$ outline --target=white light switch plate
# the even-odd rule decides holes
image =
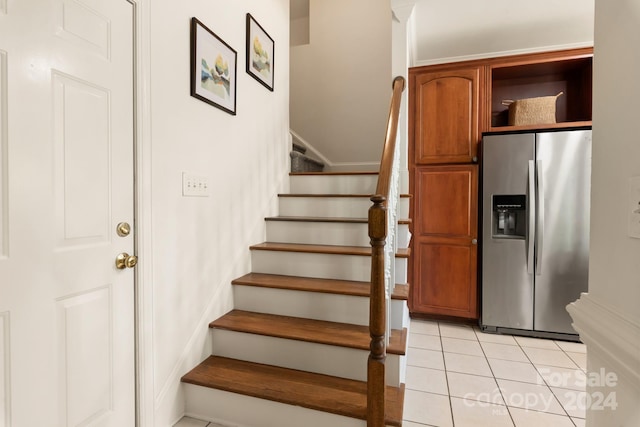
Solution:
[[[188,197],[209,197],[209,191],[208,180],[206,176],[195,175],[188,173],[182,173],[182,195]]]
[[[636,238],[640,239],[640,176],[629,178],[629,180],[628,221],[628,233],[630,237]]]

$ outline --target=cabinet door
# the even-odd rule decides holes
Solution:
[[[477,154],[477,148],[480,136],[480,101],[481,75],[484,70],[478,67],[417,74],[414,81],[413,96],[413,143],[415,164],[464,163],[470,163]]]
[[[411,308],[412,312],[470,318],[477,318],[478,312],[477,287],[477,211],[478,169],[476,165],[461,165],[457,166],[431,166],[415,168],[414,241],[412,255],[413,281],[411,289]]]

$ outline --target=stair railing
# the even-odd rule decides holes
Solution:
[[[385,427],[385,400],[386,391],[385,364],[389,330],[387,321],[391,287],[396,284],[393,277],[395,258],[395,225],[397,221],[398,183],[399,179],[399,148],[396,143],[400,106],[405,85],[405,79],[399,76],[394,79],[392,96],[382,156],[375,195],[370,198],[373,203],[368,212],[368,226],[372,249],[371,274],[371,287],[369,325],[371,339],[367,370],[367,427]],[[387,236],[390,241],[387,245]]]

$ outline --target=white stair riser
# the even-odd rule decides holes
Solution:
[[[369,325],[369,298],[365,297],[324,293],[235,285],[233,290],[234,294],[234,307],[239,310],[296,317],[360,325]],[[400,330],[407,326],[404,322],[407,301],[392,299],[390,307],[390,322],[391,328]]]
[[[233,427],[341,427],[366,427],[366,421],[276,402],[190,384],[183,384],[186,401],[185,415],[198,419],[210,421]]]
[[[288,368],[362,381],[367,381],[367,362],[369,351],[287,339],[264,336],[255,334],[212,329],[213,355]],[[385,372],[388,385],[399,387],[400,355],[387,354],[385,365]]]
[[[408,260],[405,258],[395,258],[395,283],[400,284],[407,284],[408,280]]]
[[[361,281],[370,281],[371,273],[371,256],[324,254],[258,250],[253,250],[251,254],[252,262],[252,271],[258,273],[274,274],[294,276]],[[407,259],[396,258],[396,283],[406,284]]]
[[[279,211],[281,216],[300,216],[323,217],[335,218],[339,217],[356,218],[364,218],[368,217],[368,210],[372,206],[372,202],[366,197],[279,197]],[[409,198],[401,198],[398,204],[398,219],[404,219],[409,218]]]
[[[374,194],[377,183],[377,175],[319,175],[296,176],[290,176],[290,189],[291,193],[307,194]]]
[[[308,244],[333,245],[360,246],[370,246],[370,239],[368,235],[368,224],[364,223],[343,223],[321,222],[273,221],[267,221],[266,224],[267,241],[274,242]],[[409,231],[408,224],[398,224],[398,247],[407,249],[409,241]]]
[[[370,257],[366,256],[339,255],[319,254],[254,250],[251,254],[253,272],[294,276],[363,281],[370,281]]]

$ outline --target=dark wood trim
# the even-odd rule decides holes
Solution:
[[[522,126],[496,126],[488,128],[492,132],[522,131],[531,130],[541,130],[542,126],[545,129],[559,129],[579,127],[585,127],[592,126],[592,121],[579,121],[575,122],[564,122],[549,124],[539,125],[541,124]]]
[[[363,297],[370,297],[370,283],[366,282],[302,277],[266,274],[262,273],[250,273],[232,281],[232,285],[243,286],[248,286],[307,292],[325,293]],[[396,284],[390,298],[400,300],[407,300],[409,286],[404,284]]]
[[[337,217],[307,217],[285,216],[278,216],[276,217],[268,217],[264,219],[267,221],[276,221],[307,222],[319,222],[342,223],[348,223],[367,224],[367,218],[359,218]]]
[[[367,224],[368,220],[367,218],[334,217],[308,217],[286,216],[278,216],[276,217],[268,217],[264,219],[267,221],[280,221],[284,222],[288,221],[295,222],[317,222],[340,223],[348,223]],[[411,219],[399,219],[398,224],[406,225],[411,223]]]
[[[368,194],[316,194],[310,193],[312,194],[294,193],[288,193],[286,194],[278,194],[278,197],[307,197],[330,198],[365,198],[369,199],[374,195]],[[399,198],[409,198],[414,197],[410,194],[401,194]]]
[[[325,171],[323,172],[290,172],[289,175],[292,176],[324,176],[357,175],[377,175],[380,173],[377,171]]]
[[[362,350],[369,350],[369,330],[366,326],[294,317],[237,310],[233,310],[209,324],[210,328],[254,334],[273,337]],[[406,355],[406,329],[402,330],[392,330],[387,351],[391,354]]]
[[[342,255],[371,256],[373,251],[370,247],[350,246],[319,245],[305,244],[298,244],[271,242],[264,242],[264,243],[250,246],[250,250],[257,250],[280,251],[290,252],[313,253]],[[409,249],[397,249],[396,258],[408,258],[410,254]]]
[[[542,52],[513,55],[498,57],[491,57],[465,61],[451,62],[413,67],[409,68],[409,76],[421,73],[425,71],[437,71],[441,69],[450,69],[455,66],[459,66],[464,68],[478,66],[492,66],[504,63],[508,61],[510,65],[521,65],[533,63],[550,62],[557,61],[558,59],[565,60],[587,58],[593,56],[594,47],[586,47],[584,48],[570,49]]]
[[[451,316],[435,314],[431,314],[416,312],[410,312],[410,318],[413,319],[432,321],[444,321],[448,323],[454,323],[472,326],[478,326],[479,322],[478,319],[472,319],[455,316]]]
[[[392,84],[393,91],[389,115],[387,125],[382,157],[380,164],[380,171],[378,177],[378,181],[376,189],[376,194],[384,197],[388,197],[390,189],[392,171],[393,167],[400,108],[402,97],[402,93],[405,89],[406,83],[404,77],[396,77]]]

